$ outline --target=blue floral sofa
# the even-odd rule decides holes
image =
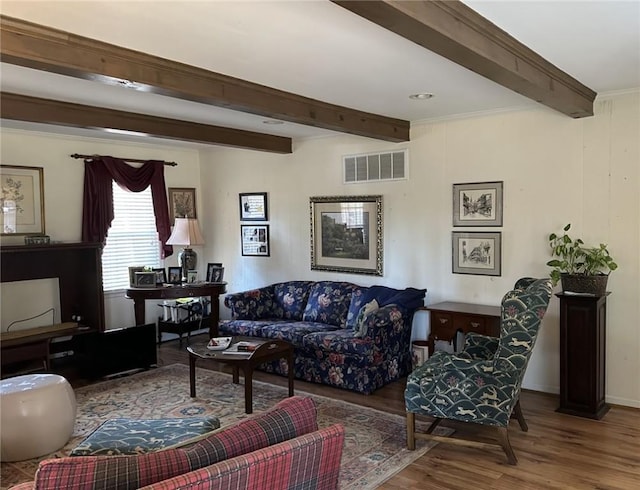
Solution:
[[[416,309],[424,304],[425,289],[409,288],[402,290],[381,286],[362,287],[348,282],[326,281],[290,281],[270,285],[262,288],[226,295],[224,305],[231,309],[232,319],[221,323],[220,335],[236,335],[285,340],[293,343],[295,353],[294,374],[296,378],[367,394],[409,373],[411,365],[410,341],[413,316]],[[265,371],[287,374],[286,361],[263,364]]]

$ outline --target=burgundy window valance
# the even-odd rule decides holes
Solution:
[[[133,192],[140,192],[151,186],[152,198],[158,236],[161,243],[161,258],[169,257],[173,252],[172,246],[166,244],[171,232],[164,176],[164,162],[151,160],[146,162],[138,168],[133,167],[122,160],[107,156],[97,156],[85,161],[82,232],[82,240],[86,242],[95,242],[104,243],[114,215],[113,206],[113,180],[122,187]]]

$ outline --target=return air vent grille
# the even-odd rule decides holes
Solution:
[[[398,151],[356,155],[351,155],[343,157],[344,178],[344,183],[355,183],[377,181],[398,180],[407,178],[408,149]]]

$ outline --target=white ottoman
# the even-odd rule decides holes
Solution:
[[[62,376],[50,374],[34,374],[14,377],[0,381],[0,416],[1,420],[0,443],[0,460],[4,462],[19,461],[39,457],[53,452],[63,447],[69,440],[73,432],[76,414],[76,401],[74,392],[67,380]]]

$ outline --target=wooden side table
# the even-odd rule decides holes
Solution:
[[[608,294],[600,297],[571,295],[564,293],[555,294],[560,300],[560,405],[557,411],[563,413],[595,419],[601,419],[610,408],[605,402],[605,385],[606,319],[606,301]]]
[[[137,325],[141,325],[145,323],[145,300],[152,299],[157,300],[174,299],[186,297],[210,297],[211,305],[209,335],[210,338],[218,336],[219,310],[219,295],[226,293],[226,282],[219,283],[191,284],[171,286],[150,288],[130,288],[126,290],[126,297],[134,301],[135,320]]]
[[[500,324],[501,308],[497,306],[482,305],[458,302],[444,302],[420,308],[418,309],[430,311],[429,355],[433,354],[436,340],[450,342],[454,340],[457,332],[467,333],[473,332],[489,336],[498,337],[500,332]]]

